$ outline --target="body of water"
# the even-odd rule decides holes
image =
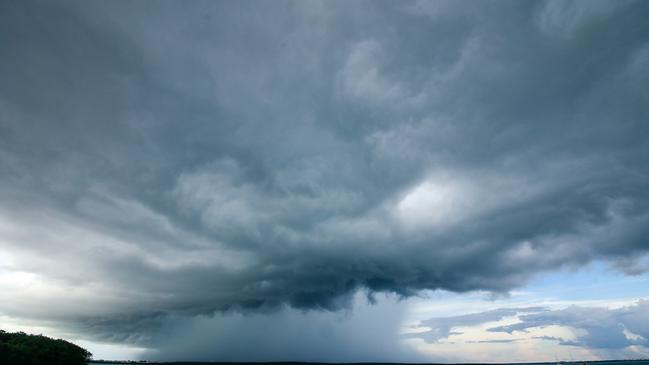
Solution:
[[[162,363],[148,362],[103,362],[89,362],[88,365],[98,365],[102,364],[119,365],[131,365],[140,364],[155,365],[159,364],[176,365],[197,365],[220,364],[224,365],[229,364],[238,365],[300,365],[328,364],[330,363],[313,363],[291,362],[244,363],[222,362],[166,362]],[[579,365],[649,365],[649,359],[644,360],[622,360],[600,361],[585,361],[563,362],[515,363],[485,363],[492,365]],[[334,363],[334,365],[405,365],[409,363]],[[461,365],[459,364],[438,364],[441,365]],[[483,363],[467,363],[469,364],[478,365]],[[434,365],[438,365],[436,362]]]

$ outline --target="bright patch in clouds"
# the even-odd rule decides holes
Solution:
[[[404,198],[398,204],[397,209],[397,213],[399,217],[406,225],[414,228],[444,226],[456,223],[471,213],[472,207],[472,192],[470,187],[458,182],[447,182],[435,183],[426,181],[408,192]]]

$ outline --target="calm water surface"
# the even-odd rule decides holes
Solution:
[[[570,362],[561,362],[560,365],[581,365],[585,364],[590,365],[649,365],[649,359],[647,360],[635,360],[613,361],[596,361],[584,362],[580,361]],[[122,362],[101,363],[89,362],[88,365],[98,365],[102,364],[121,365],[148,364],[154,365],[155,364],[166,364],[164,363],[154,363]],[[203,363],[197,362],[187,362],[187,364],[197,365],[204,364],[237,364],[254,365],[255,363],[213,363],[207,362]],[[555,362],[548,362],[546,363],[509,363],[513,365],[559,365]],[[384,363],[380,365],[403,365],[398,363]],[[371,363],[346,363],[348,364],[371,365]],[[308,363],[302,363],[296,362],[290,365],[310,364]],[[258,364],[272,365],[274,363],[256,363]],[[184,364],[180,362],[176,362],[174,363],[166,363],[169,364]],[[336,364],[337,365],[345,365],[344,363]],[[490,363],[496,365],[500,363]],[[275,363],[279,365],[283,363]]]

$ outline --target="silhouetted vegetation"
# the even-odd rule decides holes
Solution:
[[[14,333],[10,333],[0,330],[0,364],[23,365],[85,365],[91,356],[90,352],[76,345],[61,339],[54,339],[40,335],[29,335],[22,332]]]

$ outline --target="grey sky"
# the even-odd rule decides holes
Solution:
[[[424,289],[507,292],[543,272],[603,259],[636,275],[648,269],[637,262],[649,251],[649,29],[647,1],[586,1],[400,2],[230,1],[155,2],[3,1],[0,9],[0,270],[34,276],[43,284],[30,290],[8,287],[0,295],[0,312],[15,317],[52,321],[91,338],[150,344],[166,318],[297,309],[334,311],[351,307],[357,289],[410,296]]]

